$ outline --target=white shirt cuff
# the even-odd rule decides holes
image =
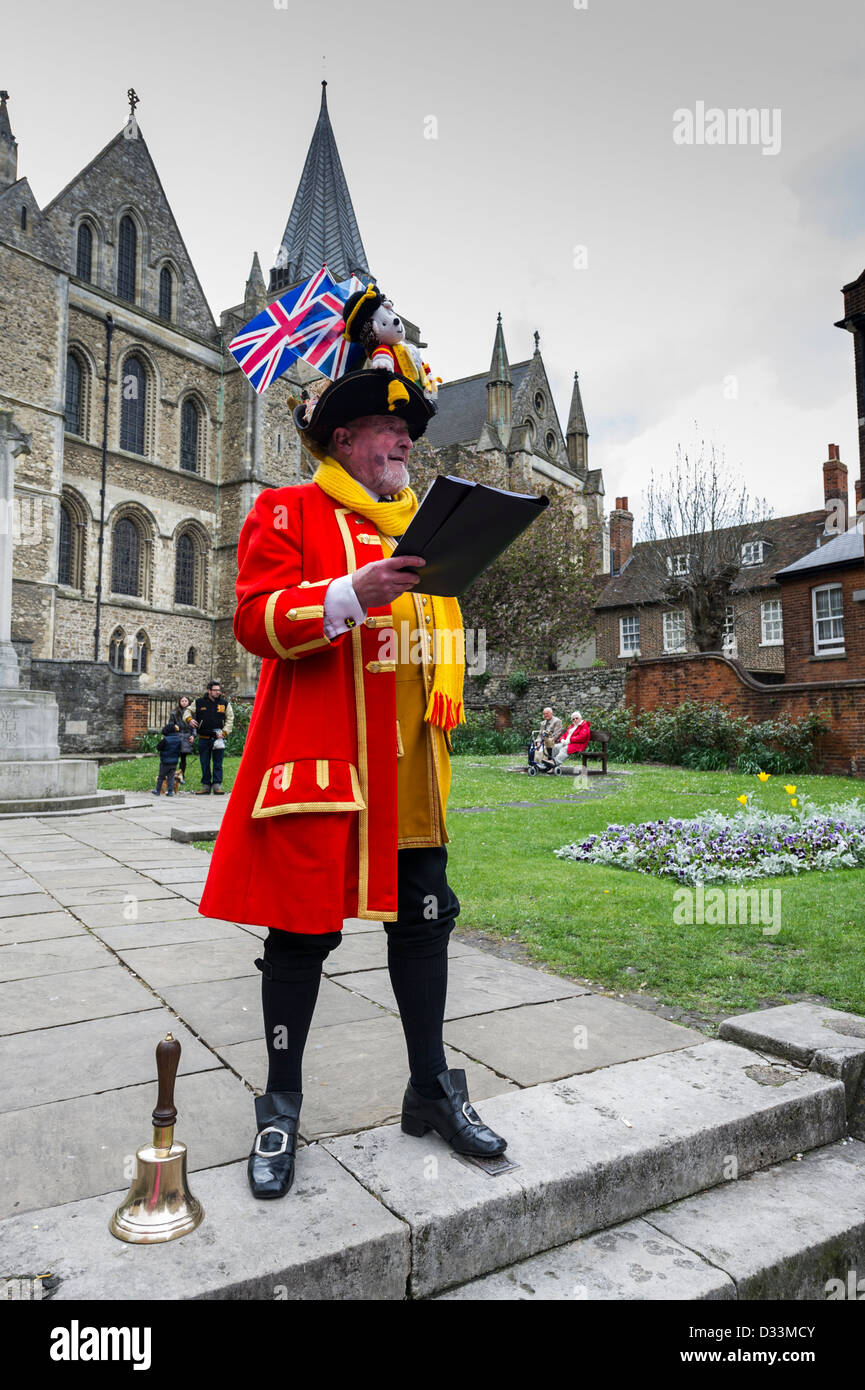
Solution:
[[[326,591],[324,601],[324,633],[330,640],[365,620],[366,614],[357,597],[350,573],[331,581]]]

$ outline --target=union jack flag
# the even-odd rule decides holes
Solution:
[[[320,271],[303,284],[290,290],[257,315],[229,344],[229,349],[259,395],[296,360],[301,357],[333,381],[346,372],[362,365],[365,354],[359,345],[347,342],[343,336],[343,306],[352,293],[365,286],[355,275],[340,283],[334,282],[324,264]]]

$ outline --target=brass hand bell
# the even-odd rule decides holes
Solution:
[[[174,1085],[181,1053],[181,1044],[169,1033],[156,1047],[158,1095],[152,1118],[154,1127],[152,1144],[142,1146],[136,1153],[136,1172],[126,1198],[116,1210],[109,1223],[111,1233],[124,1242],[136,1244],[159,1243],[175,1239],[195,1229],[204,1217],[202,1205],[188,1190],[186,1145],[174,1140],[174,1126],[177,1116],[174,1100]]]

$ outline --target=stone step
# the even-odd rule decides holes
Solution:
[[[849,1132],[856,1138],[865,1139],[865,1017],[807,1002],[800,1002],[728,1018],[721,1024],[720,1037],[753,1049],[786,1059],[800,1066],[843,1081],[846,1090]]]
[[[433,1301],[552,1300],[846,1300],[865,1295],[865,1144],[851,1138],[838,1142],[653,1211],[640,1218],[549,1251],[435,1296]]]
[[[458,1155],[432,1131],[423,1140],[404,1135],[397,1123],[308,1145],[298,1150],[295,1188],[280,1202],[255,1202],[248,1192],[244,1162],[192,1171],[191,1188],[206,1208],[203,1225],[181,1240],[154,1247],[126,1247],[108,1234],[107,1222],[122,1193],[9,1217],[0,1226],[1,1274],[20,1276],[49,1270],[61,1280],[56,1298],[400,1299],[429,1297],[598,1231],[628,1223],[661,1206],[716,1187],[735,1172],[739,1177],[838,1140],[845,1132],[845,1094],[843,1082],[787,1064],[768,1066],[760,1055],[729,1043],[713,1042],[491,1097],[479,1103],[483,1120],[508,1137],[508,1155],[518,1166],[494,1178]],[[712,1259],[693,1259],[696,1296],[725,1297],[726,1282],[701,1267]],[[693,1241],[671,1229],[663,1241],[693,1248]],[[657,1260],[667,1269],[670,1261],[660,1249]]]
[[[50,1272],[59,1280],[53,1300],[105,1300],[139,1301],[200,1299],[263,1300],[398,1300],[404,1298],[410,1262],[409,1229],[369,1194],[318,1144],[298,1151],[295,1182],[287,1196],[277,1201],[255,1201],[249,1192],[245,1161],[191,1173],[189,1187],[204,1209],[204,1219],[196,1230],[170,1242],[147,1246],[126,1244],[109,1234],[108,1222],[126,1192],[117,1192],[7,1219],[0,1224],[0,1280]]]
[[[41,818],[51,815],[63,815],[112,809],[125,804],[125,793],[117,791],[97,791],[88,794],[72,796],[59,796],[17,800],[7,799],[0,801],[0,821],[14,819],[25,816],[37,816]]]
[[[432,1131],[423,1139],[411,1138],[392,1125],[323,1141],[327,1149],[372,1193],[411,1228],[412,1238],[411,1295],[419,1299],[583,1236],[619,1224],[661,1205],[713,1187],[734,1173],[743,1175],[839,1139],[847,1132],[843,1083],[788,1064],[768,1065],[759,1054],[722,1041],[712,1042],[493,1097],[480,1105],[482,1120],[508,1139],[507,1155],[520,1166],[492,1178],[464,1160]]]

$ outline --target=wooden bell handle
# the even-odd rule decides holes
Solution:
[[[153,1111],[152,1120],[154,1127],[162,1128],[171,1126],[176,1122],[177,1113],[174,1103],[174,1086],[181,1053],[181,1043],[169,1033],[157,1046],[156,1053],[158,1084],[158,1094],[156,1107]]]

